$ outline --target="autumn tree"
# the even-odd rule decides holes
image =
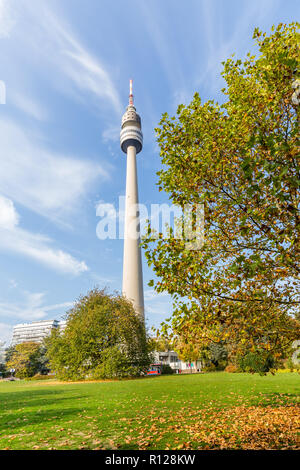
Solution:
[[[150,348],[143,321],[135,311],[132,304],[119,295],[109,295],[103,290],[94,289],[85,296],[80,297],[73,308],[67,313],[67,324],[63,334],[58,330],[53,330],[51,335],[46,341],[47,352],[51,368],[59,378],[69,380],[89,378],[115,378],[139,376],[147,369],[151,361]]]
[[[15,351],[15,346],[12,346],[12,345],[7,348],[6,348],[4,357],[5,359],[5,363],[8,363],[10,360]]]
[[[197,92],[189,105],[179,105],[176,116],[163,115],[157,133],[163,167],[159,174],[159,188],[168,194],[173,203],[181,207],[203,205],[205,214],[205,241],[199,250],[188,250],[185,238],[177,239],[171,229],[169,238],[154,237],[150,226],[144,244],[149,264],[159,278],[155,287],[158,292],[167,291],[174,297],[174,310],[171,322],[162,326],[165,333],[172,327],[171,335],[181,341],[203,344],[224,341],[230,345],[231,354],[252,352],[283,357],[294,339],[299,336],[299,322],[295,318],[300,302],[299,276],[300,272],[299,255],[299,189],[300,175],[298,130],[299,118],[299,44],[298,23],[280,24],[268,35],[255,29],[253,37],[258,47],[258,56],[248,53],[245,60],[230,58],[225,62],[222,74],[226,84],[224,90],[224,103],[220,104],[212,100],[203,103]]]
[[[162,352],[171,351],[173,350],[173,346],[171,342],[166,339],[166,337],[162,336],[159,336],[151,338],[152,350],[158,352]]]
[[[33,376],[39,371],[39,367],[40,345],[34,342],[25,342],[15,345],[14,349],[10,358],[6,364],[6,368],[9,370],[14,368],[16,377],[21,378],[28,378]]]

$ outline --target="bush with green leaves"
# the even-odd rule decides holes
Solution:
[[[299,371],[300,371],[300,364],[295,363],[292,359],[293,358],[288,358],[288,359],[285,364],[285,368],[289,370],[290,372]]]
[[[224,370],[227,365],[228,352],[224,344],[222,343],[211,343],[208,348],[208,358],[218,371]]]
[[[5,364],[1,363],[0,364],[0,378],[2,378],[6,376],[7,372],[7,370]]]
[[[37,381],[43,380],[43,381],[45,380],[49,380],[53,379],[53,376],[44,374],[40,374],[38,373],[33,376],[34,377],[27,378],[27,380],[32,381],[38,380]]]
[[[174,373],[174,371],[169,364],[163,364],[161,370],[161,374],[164,375],[169,375]]]
[[[15,346],[9,346],[5,351],[5,364],[7,364],[10,360],[15,352]]]
[[[105,379],[131,377],[139,376],[146,371],[152,360],[149,342],[143,321],[135,311],[132,304],[120,295],[110,295],[104,290],[94,289],[85,296],[80,297],[73,308],[67,313],[67,324],[63,334],[58,330],[53,330],[51,336],[46,340],[47,354],[50,361],[51,370],[55,372],[56,376],[63,380],[94,379]]]
[[[203,366],[202,371],[205,372],[216,372],[217,370],[216,366],[213,363],[209,362],[207,364]]]
[[[239,372],[239,370],[237,366],[233,364],[228,364],[225,369],[225,372],[231,373],[235,373]]]
[[[242,372],[258,373],[261,375],[265,375],[268,371],[272,372],[276,367],[276,362],[274,358],[271,354],[266,354],[254,352],[249,352],[243,356],[239,356],[237,359],[237,363],[239,368]]]
[[[31,342],[25,342],[16,345],[10,357],[10,358],[6,364],[6,368],[9,370],[15,370],[15,376],[22,379],[31,377],[38,373],[39,369],[40,347],[39,343]]]

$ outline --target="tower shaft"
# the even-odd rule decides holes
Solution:
[[[127,156],[126,185],[125,212],[124,238],[123,277],[122,293],[128,300],[132,302],[135,310],[141,317],[144,321],[144,305],[143,282],[142,266],[140,242],[140,226],[138,202],[138,191],[137,174],[136,155],[142,150],[143,144],[143,136],[141,128],[141,118],[137,113],[134,104],[132,89],[132,80],[130,80],[130,87],[129,104],[122,118],[122,126],[120,136],[121,149]]]
[[[144,306],[143,283],[142,264],[139,232],[140,224],[138,206],[138,186],[137,177],[136,150],[135,146],[129,145],[127,149],[127,161],[126,184],[125,213],[124,236],[123,278],[123,285],[122,290],[123,294],[128,300],[132,301],[136,311],[144,318]]]

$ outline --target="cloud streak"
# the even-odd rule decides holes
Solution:
[[[13,19],[9,1],[7,0],[0,0],[0,38],[5,38],[10,36],[10,33],[13,28],[15,23]]]
[[[99,57],[95,57],[72,31],[70,26],[55,14],[54,10],[39,1],[30,0],[31,2],[23,2],[24,11],[29,14],[36,25],[40,25],[40,28],[35,28],[34,33],[30,35],[31,47],[33,47],[46,65],[55,70],[55,82],[59,82],[59,75],[63,76],[65,84],[64,90],[70,93],[70,85],[73,85],[73,91],[81,101],[87,93],[93,100],[93,104],[95,104],[101,109],[104,103],[109,103],[116,114],[120,114],[122,109],[119,95],[107,67],[101,61]],[[43,49],[38,45],[43,42]]]
[[[22,300],[16,303],[8,302],[0,302],[0,317],[9,319],[14,324],[22,322],[29,322],[42,320],[48,318],[50,313],[56,320],[63,314],[74,305],[74,302],[66,302],[50,305],[45,304],[45,293],[34,293],[23,291],[22,294]],[[5,322],[0,322],[0,342],[5,341],[7,347],[12,339],[13,325]],[[60,313],[53,315],[54,310]]]
[[[157,293],[154,289],[147,289],[144,293],[145,307],[146,315],[150,314],[153,321],[157,327],[159,325],[157,323],[166,318],[166,315],[171,313],[170,310],[170,306],[171,296],[165,292],[161,293]]]
[[[37,140],[36,136],[31,136],[29,132],[21,128],[11,121],[0,119],[0,139],[1,143],[0,162],[1,169],[0,176],[0,191],[8,197],[43,216],[58,220],[77,207],[80,199],[86,192],[97,178],[108,179],[109,175],[106,170],[91,162],[51,152],[44,147],[43,143]]]
[[[202,0],[197,3],[198,12],[198,16],[204,18],[202,34],[206,47],[205,59],[199,65],[199,77],[196,81],[196,85],[207,88],[210,93],[214,93],[224,86],[223,78],[220,75],[222,68],[221,62],[224,61],[233,54],[244,55],[246,46],[253,32],[254,27],[261,23],[273,11],[278,7],[278,0],[267,0],[263,2],[256,0],[250,2],[246,2],[242,10],[241,14],[236,16],[232,21],[233,26],[230,33],[224,38],[222,31],[222,19],[217,2]]]
[[[52,241],[48,238],[40,235],[32,233],[19,227],[19,216],[16,211],[12,201],[0,195],[0,249],[23,255],[40,263],[54,270],[75,275],[82,273],[88,270],[86,263],[78,260],[69,254],[60,249],[56,249],[51,246]]]
[[[13,327],[12,325],[6,323],[0,322],[0,354],[1,352],[1,347],[6,346],[8,346],[10,342],[12,337]],[[4,342],[4,345],[1,343]]]
[[[10,92],[9,98],[16,107],[33,118],[39,121],[43,121],[47,119],[47,114],[46,110],[42,108],[38,102],[27,96],[23,93],[17,92]]]

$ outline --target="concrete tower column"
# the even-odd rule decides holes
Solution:
[[[122,120],[122,128],[120,138],[122,151],[127,154],[126,190],[125,207],[124,242],[123,273],[123,281],[122,292],[125,297],[132,302],[137,313],[144,319],[144,305],[143,282],[141,253],[139,232],[140,228],[140,224],[138,206],[138,188],[137,175],[136,154],[142,150],[143,141],[143,137],[141,129],[141,120],[133,104],[132,81],[130,81],[130,89],[129,104]]]

